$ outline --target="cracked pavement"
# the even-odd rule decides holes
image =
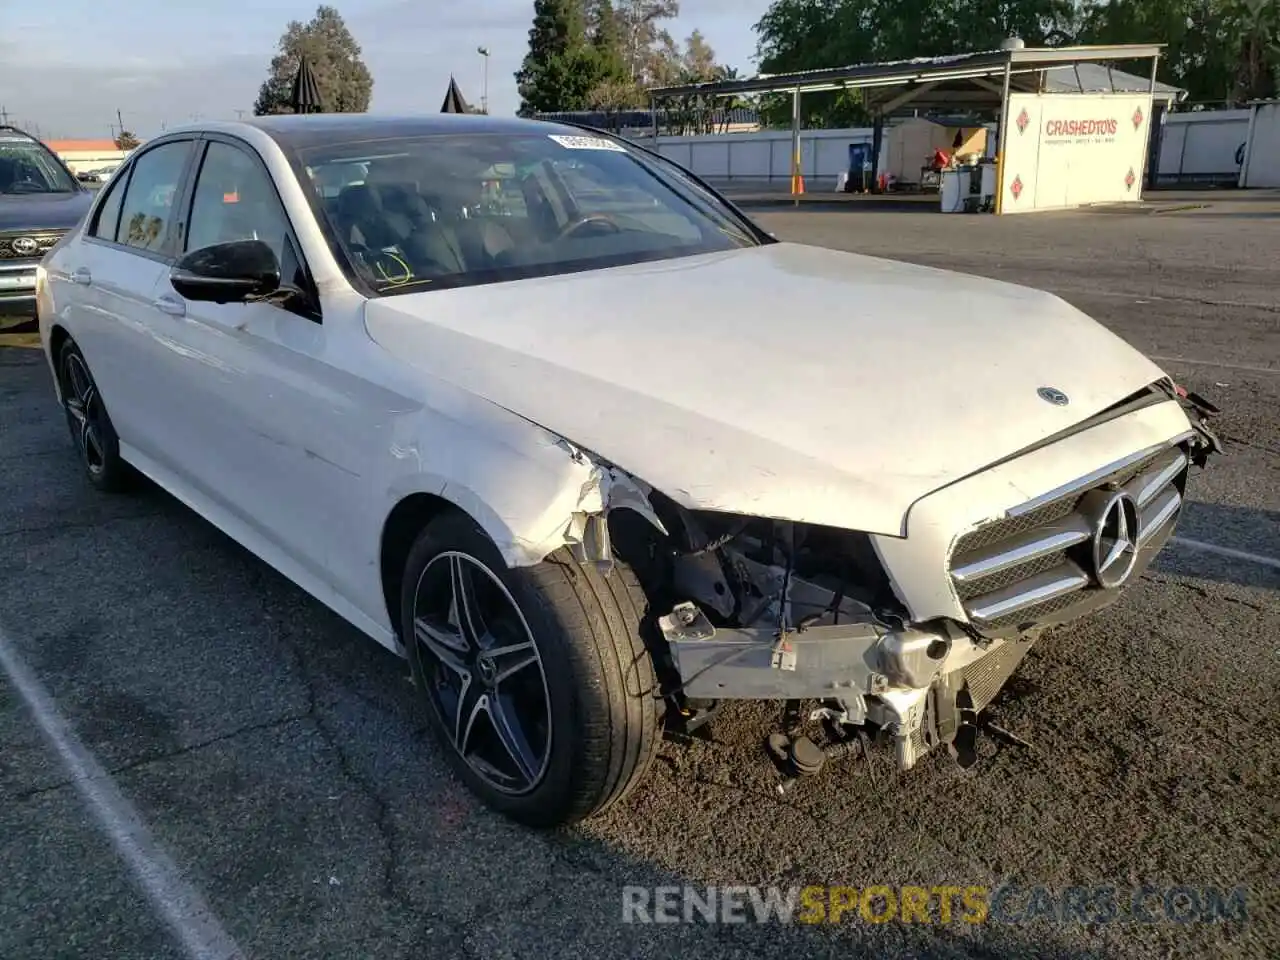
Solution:
[[[607,817],[572,831],[535,834],[488,814],[454,780],[416,702],[404,665],[157,489],[122,498],[97,496],[80,477],[38,352],[0,349],[0,467],[6,480],[0,508],[0,625],[93,753],[250,958],[806,956],[999,957],[1269,957],[1277,939],[1280,792],[1273,744],[1280,731],[1280,577],[1274,569],[1172,546],[1120,604],[1037,645],[997,704],[1001,724],[1031,742],[1030,750],[984,745],[984,761],[966,772],[937,757],[900,776],[881,755],[868,767],[835,768],[778,800],[760,745],[777,710],[735,704],[713,725],[711,741],[665,745],[646,783]],[[1146,352],[1184,359],[1163,364],[1183,382],[1219,403],[1231,453],[1195,478],[1181,536],[1280,557],[1280,312],[1274,279],[1274,217],[1236,216],[1221,204],[1181,215],[1074,214],[992,218],[819,209],[758,214],[780,236],[1031,283],[1060,293]],[[0,957],[164,960],[182,955],[101,834],[7,681],[0,679]],[[857,921],[830,927],[621,923],[621,887],[629,884],[999,884],[1250,887],[1249,924],[871,925]]]

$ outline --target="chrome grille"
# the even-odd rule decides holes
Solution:
[[[962,537],[955,547],[955,553],[967,553],[1001,542],[1010,537],[1033,530],[1069,515],[1075,507],[1075,500],[1062,498],[1019,515],[1010,516],[984,525]]]
[[[959,538],[949,563],[952,584],[972,624],[980,630],[996,631],[1031,625],[1097,599],[1102,590],[1091,567],[1094,521],[1083,509],[1097,491],[1124,491],[1132,497],[1138,508],[1138,562],[1128,579],[1132,580],[1173,527],[1181,507],[1189,458],[1183,446],[1175,445],[1143,453],[1083,478],[1052,497],[1027,503]]]
[[[957,591],[963,601],[1007,587],[1011,587],[1032,576],[1051,571],[1061,563],[1061,552],[1048,553],[1020,564],[996,571],[977,579],[954,581]]]
[[[20,232],[10,232],[0,235],[0,260],[37,260],[43,258],[54,245],[65,235],[66,231]],[[36,250],[32,252],[18,252],[13,245],[15,241],[21,238],[29,238],[36,242]]]

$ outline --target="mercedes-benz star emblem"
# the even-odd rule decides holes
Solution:
[[[37,252],[38,248],[38,243],[34,238],[28,237],[18,237],[11,242],[11,247],[16,254],[23,255],[31,255]]]
[[[1038,389],[1037,393],[1040,398],[1054,405],[1064,406],[1069,403],[1069,398],[1064,392],[1053,387],[1044,386]]]
[[[1092,557],[1095,576],[1100,586],[1110,589],[1119,587],[1128,579],[1134,568],[1137,558],[1137,540],[1140,522],[1136,501],[1127,492],[1119,491],[1112,495],[1100,512],[1092,543]]]

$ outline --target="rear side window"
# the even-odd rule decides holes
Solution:
[[[136,159],[123,201],[116,238],[117,242],[148,252],[163,252],[175,210],[176,196],[185,164],[191,149],[190,140],[163,144],[148,151]]]
[[[89,232],[90,236],[114,242],[116,239],[127,175],[120,177],[108,187],[108,192],[98,209],[95,220]]]

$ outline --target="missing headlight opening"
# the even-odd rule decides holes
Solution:
[[[771,739],[770,756],[778,756],[777,736],[785,737],[786,774],[814,773],[821,764],[799,764],[795,758],[819,753],[825,760],[866,755],[873,738],[894,741],[899,764],[908,768],[922,750],[932,748],[937,730],[958,728],[958,715],[947,715],[922,734],[923,723],[955,705],[941,699],[931,708],[925,698],[956,643],[970,641],[960,625],[938,623],[919,628],[911,624],[867,535],[815,525],[685,509],[659,492],[613,468],[594,462],[564,536],[577,560],[606,569],[618,561],[627,564],[639,580],[649,604],[644,637],[656,666],[675,736],[693,735],[730,699],[778,700],[784,706],[784,730]],[[825,733],[823,747],[802,734],[805,723],[821,721]],[[807,715],[800,715],[802,701],[817,701]]]
[[[891,751],[898,769],[909,770],[922,756],[941,749],[964,767],[977,761],[976,738],[983,733],[1006,745],[1029,745],[994,722],[988,707],[1045,630],[1114,601],[1121,586],[1099,577],[1090,556],[1103,532],[1092,505],[1121,496],[1132,508],[1132,581],[1171,535],[1185,491],[1186,470],[1220,447],[1202,419],[1212,405],[1174,394],[1193,417],[1189,433],[1087,476],[1052,499],[1018,506],[955,538],[948,561],[954,591],[968,616],[913,620],[869,534],[817,525],[687,508],[633,477],[571,448],[590,473],[564,537],[578,561],[608,568],[621,561],[636,575],[648,602],[643,638],[656,666],[671,734],[686,738],[703,729],[727,700],[776,700],[783,708],[778,730],[767,739],[767,754],[780,769],[780,792],[837,759],[869,761],[876,743]]]

